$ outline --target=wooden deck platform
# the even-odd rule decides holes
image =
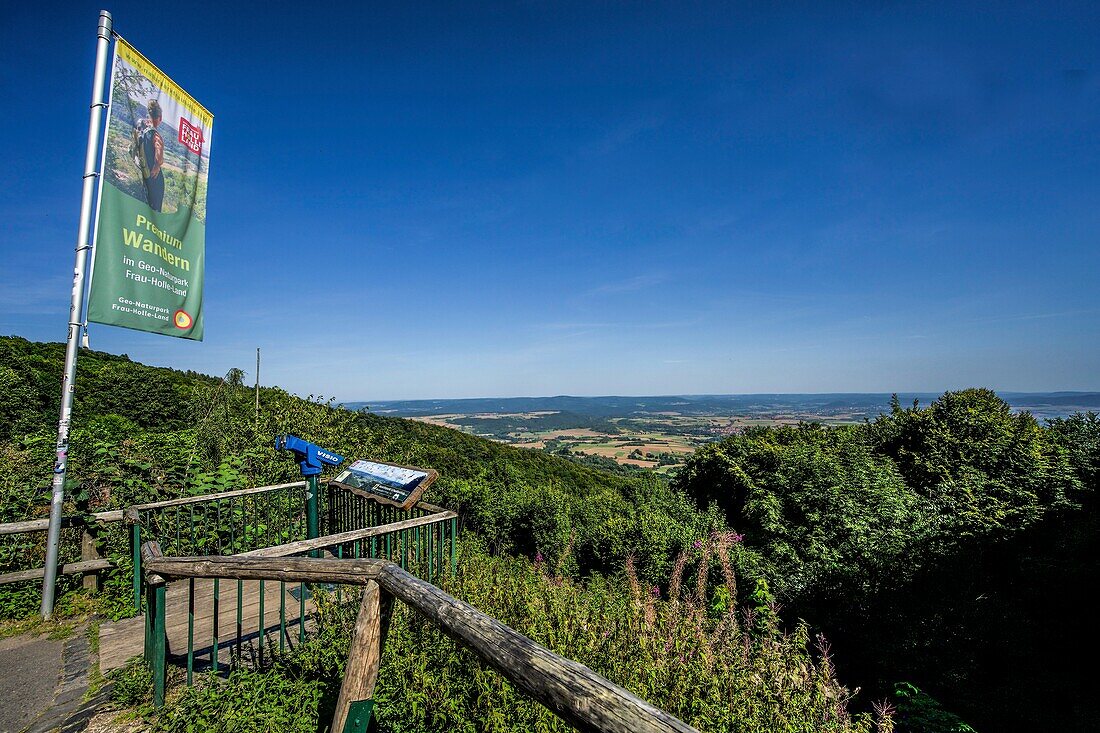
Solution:
[[[283,644],[295,647],[299,641],[300,587],[297,583],[264,582],[264,624],[260,629],[260,581],[239,581],[222,579],[219,583],[217,610],[217,630],[218,664],[227,668],[234,654],[238,652],[246,663],[256,664],[259,660],[261,636],[265,660],[270,650],[280,648],[280,597],[285,601]],[[193,613],[193,661],[195,671],[211,668],[215,625],[214,580],[194,580],[193,602],[189,602],[189,580],[168,583],[165,596],[168,664],[185,666],[188,647],[189,616]],[[102,624],[99,631],[99,652],[100,668],[103,673],[124,666],[128,659],[143,654],[145,627],[143,616]],[[312,625],[310,617],[315,609],[306,586],[305,614],[307,629]],[[238,629],[238,582],[240,586],[240,603],[241,621]],[[238,649],[238,631],[242,641]]]

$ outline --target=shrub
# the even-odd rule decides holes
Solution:
[[[148,667],[141,658],[134,658],[124,666],[109,673],[107,678],[113,682],[111,693],[112,701],[122,707],[140,709],[146,708],[152,703],[153,683],[152,673]]]
[[[246,668],[236,668],[223,680],[211,675],[197,685],[185,689],[159,714],[153,718],[151,730],[158,733],[190,733],[194,731],[213,731],[303,733],[317,733],[317,710],[323,688],[321,681],[281,674],[257,672]]]

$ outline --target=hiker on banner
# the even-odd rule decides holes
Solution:
[[[164,141],[157,128],[162,120],[162,110],[160,104],[154,99],[149,101],[147,106],[148,118],[141,121],[134,129],[132,147],[134,161],[141,173],[148,203],[151,208],[158,212],[162,210],[164,194],[164,179],[162,169],[164,157]]]

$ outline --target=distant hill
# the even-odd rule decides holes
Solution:
[[[344,405],[350,409],[367,408],[377,414],[410,417],[446,414],[501,413],[518,413],[550,411],[602,418],[673,412],[685,415],[768,415],[783,414],[828,416],[849,415],[856,420],[871,419],[890,410],[891,393],[821,393],[817,394],[757,394],[581,397],[563,396],[350,402]],[[1100,392],[1060,392],[1040,393],[1007,392],[999,394],[1017,411],[1029,411],[1041,418],[1065,416],[1079,411],[1100,410]],[[901,405],[908,406],[915,400],[925,406],[938,397],[940,393],[898,393]]]

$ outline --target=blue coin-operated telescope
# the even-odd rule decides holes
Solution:
[[[322,471],[323,465],[337,465],[344,461],[343,457],[293,435],[276,436],[275,446],[276,450],[289,450],[293,452],[298,460],[302,476],[307,477],[319,475]]]
[[[299,462],[301,474],[307,481],[306,505],[307,539],[319,537],[319,516],[317,482],[317,477],[322,471],[324,465],[334,466],[344,461],[343,457],[293,435],[276,436],[275,443],[276,450],[291,450]],[[309,553],[313,557],[321,556],[318,549]]]

